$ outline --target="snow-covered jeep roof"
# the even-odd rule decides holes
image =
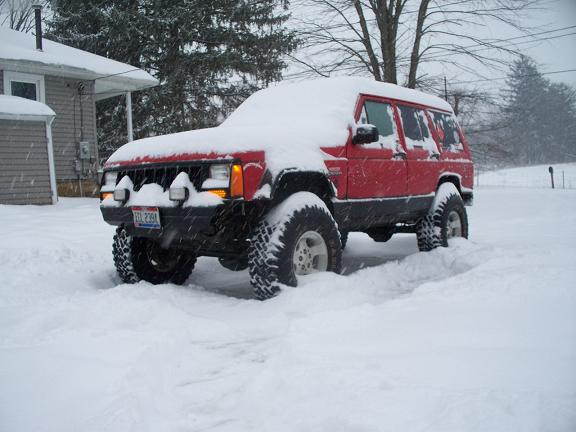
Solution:
[[[265,151],[267,167],[275,173],[287,168],[295,168],[325,172],[324,153],[319,149],[344,145],[354,124],[354,108],[360,94],[367,94],[416,103],[448,111],[453,110],[447,102],[435,96],[394,85],[356,77],[338,77],[313,80],[298,83],[277,85],[254,93],[225,121],[218,127],[190,131],[138,140],[127,144],[116,151],[107,162],[107,166],[113,166],[121,162],[141,160],[145,158],[163,158],[171,156],[216,153],[223,155],[247,151]]]

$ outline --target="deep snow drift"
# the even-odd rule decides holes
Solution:
[[[352,234],[344,258],[347,276],[324,274],[307,277],[300,288],[288,290],[268,302],[251,301],[247,274],[223,270],[214,259],[201,258],[187,286],[120,285],[113,268],[110,251],[113,228],[102,223],[96,200],[64,199],[57,206],[33,207],[0,206],[0,431],[97,431],[347,431],[491,431],[576,431],[576,190],[480,189],[471,212],[471,241],[456,241],[452,248],[417,254],[414,236],[398,236],[382,245],[361,234]]]

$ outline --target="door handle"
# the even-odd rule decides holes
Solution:
[[[406,160],[407,156],[405,152],[397,152],[393,154],[393,158],[399,159]]]
[[[440,158],[440,154],[438,153],[431,153],[430,155],[430,159],[432,159],[439,160]]]

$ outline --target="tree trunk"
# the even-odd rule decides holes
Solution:
[[[427,13],[428,6],[430,0],[422,0],[419,7],[414,43],[412,49],[410,61],[410,67],[407,85],[408,88],[415,88],[417,83],[417,73],[420,57],[420,46],[423,33],[423,28]]]
[[[370,34],[366,22],[363,10],[359,0],[355,0],[354,5],[358,15],[361,28],[362,32],[362,42],[367,52],[372,70],[372,74],[377,81],[382,81],[380,66],[378,60],[376,56],[370,39]]]

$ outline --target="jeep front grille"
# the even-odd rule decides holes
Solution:
[[[138,191],[143,185],[156,183],[160,185],[166,192],[175,178],[181,172],[186,172],[197,191],[201,189],[203,182],[209,177],[209,164],[203,165],[178,166],[156,167],[131,167],[118,171],[117,184],[127,174],[134,184],[134,190]]]

